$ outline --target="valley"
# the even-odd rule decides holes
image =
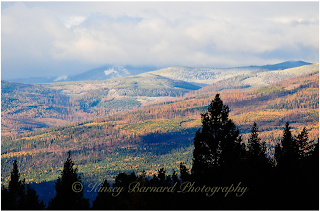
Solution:
[[[251,77],[258,77],[266,83],[262,86],[256,86],[240,76],[229,77],[202,88],[193,83],[148,73],[103,81],[62,82],[56,83],[27,85],[18,83],[2,82],[3,91],[2,100],[2,141],[1,146],[2,180],[5,185],[8,181],[13,160],[18,160],[21,175],[29,183],[56,180],[63,166],[67,151],[71,151],[74,160],[84,181],[101,181],[105,178],[112,181],[115,175],[122,171],[139,173],[145,170],[148,176],[152,176],[160,167],[165,167],[169,173],[179,169],[179,163],[184,162],[189,169],[192,163],[193,141],[195,133],[201,124],[200,113],[204,112],[216,93],[220,93],[222,99],[230,108],[230,115],[239,129],[244,141],[247,141],[253,121],[257,123],[259,128],[259,137],[266,142],[268,155],[272,157],[275,144],[279,142],[286,121],[290,122],[293,134],[297,134],[306,126],[311,140],[317,140],[319,132],[319,64],[314,64],[283,70],[267,70],[253,74]],[[45,127],[31,128],[32,132],[16,127],[16,134],[11,134],[11,128],[17,123],[9,121],[28,121],[28,118],[38,123],[47,123]],[[24,92],[16,91],[22,85],[26,87]],[[22,104],[14,104],[17,98]],[[275,75],[279,75],[279,79],[273,80]],[[46,121],[52,119],[51,125]],[[50,104],[49,112],[45,112]]]
[[[211,68],[200,68],[172,67],[144,73],[136,75],[110,79],[106,80],[84,81],[78,81],[32,84],[27,84],[14,82],[2,81],[2,96],[1,103],[2,107],[1,114],[2,118],[1,127],[2,125],[1,135],[4,136],[16,135],[44,128],[66,125],[72,123],[83,121],[132,110],[155,103],[174,100],[182,96],[195,95],[199,93],[209,93],[213,91],[218,91],[230,89],[249,89],[255,87],[264,87],[279,81],[284,80],[304,74],[316,72],[319,70],[318,64],[310,64],[303,62],[287,62],[273,65],[245,67],[221,69]],[[280,69],[284,67],[290,67],[286,69]]]

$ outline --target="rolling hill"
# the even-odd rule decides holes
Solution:
[[[69,97],[60,93],[55,90],[46,88],[42,86],[34,84],[27,84],[5,81],[1,81],[1,136],[5,136],[14,134],[18,134],[22,132],[26,132],[41,128],[47,128],[55,125],[68,123],[68,119],[63,114],[69,113],[71,108]],[[46,121],[41,121],[44,117]]]
[[[15,82],[24,83],[49,83],[65,81],[77,81],[100,80],[106,80],[106,79],[122,77],[129,75],[134,75],[153,70],[155,69],[155,67],[147,66],[129,66],[131,65],[122,66],[106,65],[101,67],[100,67],[89,70],[79,74],[73,75],[66,75],[46,77],[36,77],[24,78],[12,79],[11,81]]]
[[[65,81],[77,81],[100,80],[104,80],[112,78],[117,78],[126,76],[131,75],[135,75],[155,70],[157,67],[147,66],[133,66],[129,65],[123,66],[106,65],[75,75],[66,75],[47,77],[37,77],[13,79],[9,81],[24,83],[49,83]],[[172,79],[182,80],[189,79],[191,75],[185,77],[186,71],[181,71],[182,75],[177,74],[181,69],[185,69],[192,74],[193,80],[199,80],[206,83],[210,84],[215,82],[209,79],[214,75],[212,72],[218,72],[218,74],[228,71],[238,74],[237,70],[241,71],[245,71],[266,70],[275,70],[284,69],[302,66],[310,64],[312,63],[301,61],[288,61],[277,64],[268,65],[260,66],[252,66],[232,68],[201,68],[179,67],[174,67],[164,68],[159,71],[155,71],[155,73],[161,72],[159,74],[165,76],[170,76],[170,72],[174,74]],[[199,72],[199,74],[193,73],[195,71]]]
[[[306,74],[316,73],[319,72],[319,63],[315,64],[306,65],[298,67],[280,70],[262,71],[254,73],[249,74],[245,74],[227,78],[222,80],[220,80],[215,83],[205,87],[198,91],[191,92],[192,94],[197,93],[203,93],[215,91],[219,91],[227,89],[244,89],[252,87],[264,87],[287,79],[292,78]]]
[[[168,171],[177,170],[181,161],[186,163],[189,168],[192,160],[193,139],[195,132],[200,126],[200,113],[204,112],[216,93],[214,90],[210,94],[204,88],[198,90],[195,94],[177,98],[170,101],[161,102],[134,110],[87,121],[36,131],[15,136],[3,137],[1,145],[2,181],[7,184],[10,173],[12,160],[18,160],[21,175],[28,182],[52,181],[57,178],[63,165],[67,151],[71,150],[73,158],[85,182],[101,181],[105,178],[112,180],[116,174],[122,171],[131,171],[140,172],[144,169],[148,175],[152,175],[161,167],[165,167]],[[239,128],[244,140],[247,140],[253,122],[257,122],[261,139],[266,141],[268,154],[272,157],[274,145],[279,142],[285,122],[289,121],[293,130],[293,134],[300,132],[305,125],[311,139],[318,139],[319,117],[319,72],[314,72],[283,80],[278,83],[264,87],[251,87],[250,89],[224,90],[220,92],[222,100],[231,108],[231,117]]]
[[[222,80],[226,80],[230,78],[238,77],[249,78],[253,78],[255,74],[259,74],[261,71],[268,75],[269,70],[270,71],[282,73],[281,70],[309,65],[310,63],[305,62],[301,61],[288,61],[282,63],[271,65],[257,66],[253,66],[230,68],[201,68],[179,67],[170,67],[161,69],[154,71],[148,72],[151,74],[158,75],[176,80],[180,80],[204,86],[209,85]]]
[[[38,129],[43,128],[61,125],[68,123],[89,119],[129,110],[151,103],[174,98],[193,90],[201,88],[183,81],[179,81],[152,75],[148,76],[142,75],[140,76],[132,76],[99,81],[64,82],[45,84],[27,84],[12,82],[2,81],[2,109],[1,113],[2,117],[2,136],[13,135]]]
[[[158,102],[173,100],[178,97],[223,90],[230,89],[248,89],[257,86],[267,86],[276,82],[304,74],[319,72],[319,64],[306,65],[298,67],[281,70],[270,70],[275,68],[305,64],[302,62],[284,63],[266,66],[269,70],[261,70],[261,67],[247,68],[212,69],[208,68],[184,68],[180,67],[163,69],[144,73],[137,75],[110,79],[106,80],[61,82],[40,84],[27,84],[2,81],[2,123],[2,136],[16,135],[22,133],[49,127],[65,125],[74,122],[87,120],[131,110]],[[201,87],[214,81],[214,83],[201,89]],[[110,69],[110,74],[115,71]]]

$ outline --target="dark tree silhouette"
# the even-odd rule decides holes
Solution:
[[[297,137],[295,137],[297,143],[299,159],[302,160],[305,158],[309,157],[312,153],[314,151],[315,147],[314,141],[310,141],[308,135],[308,133],[306,128],[305,126]]]
[[[65,161],[63,170],[61,173],[61,177],[58,178],[56,184],[55,182],[56,196],[49,201],[48,209],[54,209],[58,210],[63,209],[89,209],[89,200],[83,197],[83,189],[81,190],[82,185],[81,182],[81,177],[77,175],[77,168],[73,168],[74,164],[71,158],[71,154],[69,150],[67,160]]]
[[[124,191],[116,197],[114,197],[114,205],[115,205],[117,209],[131,209],[134,203],[132,200],[132,196],[136,193],[130,193],[128,192],[128,188],[132,182],[136,181],[137,179],[137,177],[134,172],[128,174],[121,172],[116,176],[115,181],[113,185],[113,187],[120,187],[124,188],[125,191]]]
[[[165,180],[166,176],[165,172],[166,174],[166,172],[164,168],[160,168],[158,171],[158,177],[160,184],[163,184]]]
[[[34,209],[38,210],[46,208],[45,207],[45,203],[44,205],[43,201],[39,201],[39,199],[38,195],[37,195],[35,190],[28,184],[27,183],[27,188],[26,193],[27,191],[26,198],[26,204],[25,209],[30,210],[34,210]]]
[[[43,201],[39,202],[38,197],[35,190],[29,185],[27,185],[27,189],[26,191],[25,184],[25,180],[20,181],[20,174],[18,168],[17,162],[16,159],[13,163],[13,168],[12,170],[8,188],[7,190],[4,186],[2,186],[1,193],[1,203],[2,209],[6,210],[7,209],[31,209],[36,210],[45,208]]]
[[[193,159],[192,174],[197,178],[210,175],[217,169],[232,169],[239,161],[243,150],[243,146],[241,142],[241,138],[239,136],[239,131],[231,119],[229,119],[229,107],[222,102],[218,93],[210,104],[207,111],[201,115],[202,124],[202,128],[197,131],[194,140],[194,146]]]
[[[289,122],[286,122],[285,128],[283,132],[283,136],[281,141],[281,145],[277,144],[275,148],[275,156],[277,163],[278,168],[292,169],[296,165],[299,158],[299,149],[298,145],[296,141],[293,137],[290,129]]]
[[[298,136],[293,138],[290,130],[289,123],[287,122],[284,130],[282,139],[280,144],[277,145],[275,151],[275,156],[277,163],[276,170],[276,175],[279,180],[275,180],[275,185],[277,192],[277,198],[279,205],[279,209],[319,209],[318,203],[319,189],[318,190],[319,178],[318,154],[316,146],[318,145],[308,141],[308,135],[305,127]],[[284,200],[284,195],[288,196]],[[315,159],[315,154],[317,158]]]
[[[2,199],[1,206],[2,204],[2,209],[24,209],[25,203],[25,180],[21,181],[20,179],[20,175],[17,164],[17,163],[16,159],[13,163],[13,168],[11,172],[11,175],[9,183],[8,190],[3,186],[2,189],[2,195],[3,193]]]
[[[269,163],[269,161],[266,156],[266,149],[265,142],[261,142],[261,140],[258,136],[258,128],[256,123],[254,121],[254,123],[251,129],[251,133],[249,138],[248,141],[248,153],[247,157],[248,163],[247,163],[250,170],[257,171],[264,169],[266,169]]]
[[[110,185],[106,179],[101,186],[99,190],[98,194],[96,198],[93,202],[93,204],[92,209],[99,210],[115,209],[114,205],[113,204],[113,197],[109,191]]]
[[[7,189],[6,189],[4,185],[2,185],[1,190],[1,207],[4,211],[5,210],[13,209],[9,207],[12,205],[9,203],[9,193]]]
[[[191,176],[188,171],[187,167],[181,162],[180,165],[180,177],[183,183],[184,182],[190,181],[191,177]]]
[[[181,184],[176,171],[173,171],[172,178],[172,184],[173,186],[176,182],[178,188],[179,186],[180,188],[180,184]]]
[[[137,177],[134,172],[133,172],[129,174],[127,174],[122,172],[120,173],[119,173],[115,179],[115,182],[113,186],[117,187],[121,187],[128,188],[131,183],[137,180]]]

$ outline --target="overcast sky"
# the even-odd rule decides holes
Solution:
[[[288,60],[302,60],[314,63],[319,61],[319,2],[124,2],[1,2],[1,73],[2,79],[7,79],[28,77],[70,75],[108,64],[115,65],[127,65],[167,67],[173,65],[207,67],[228,67],[271,64]]]

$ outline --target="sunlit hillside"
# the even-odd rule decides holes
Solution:
[[[27,84],[2,81],[2,88],[1,103],[2,107],[1,114],[2,118],[1,127],[2,125],[1,135],[6,136],[15,135],[36,130],[78,122],[120,113],[161,102],[171,101],[183,96],[191,96],[200,93],[204,94],[229,89],[249,89],[256,86],[263,87],[287,79],[310,73],[315,73],[319,71],[319,65],[315,64],[286,69],[272,70],[278,67],[301,64],[292,63],[258,67],[234,68],[221,69],[203,68],[172,67],[155,71],[144,73],[134,76],[130,76],[99,81],[87,81],[63,82],[40,84]],[[206,83],[213,83],[213,84],[202,88]]]
[[[134,171],[138,173],[144,170],[151,176],[160,167],[165,167],[168,171],[177,170],[181,161],[186,163],[189,168],[192,161],[193,139],[195,132],[201,125],[200,114],[206,110],[207,106],[214,97],[217,92],[213,91],[209,94],[205,88],[194,94],[169,101],[143,107],[133,111],[60,127],[56,127],[15,136],[2,138],[2,179],[6,184],[8,180],[12,161],[17,159],[20,166],[21,174],[27,182],[54,181],[59,175],[68,150],[72,152],[73,158],[83,176],[83,180],[95,180],[100,181],[104,178],[114,179],[115,175],[121,171]],[[220,92],[222,100],[231,108],[231,117],[239,128],[245,142],[253,122],[257,122],[261,139],[267,142],[268,154],[272,157],[274,145],[279,141],[286,121],[289,121],[294,135],[301,131],[305,125],[311,139],[318,139],[319,115],[319,73],[313,73],[289,79],[277,84],[262,88],[253,88],[246,90],[225,90]]]

